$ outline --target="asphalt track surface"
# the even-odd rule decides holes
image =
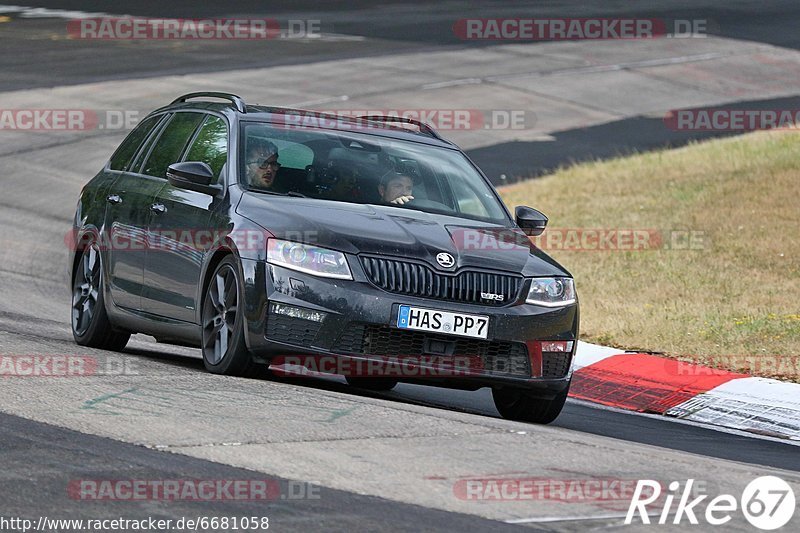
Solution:
[[[445,2],[432,5],[416,2],[262,2],[246,1],[211,4],[188,2],[141,2],[119,3],[67,1],[37,2],[36,7],[66,11],[58,17],[21,16],[11,12],[9,21],[0,24],[0,66],[3,70],[0,91],[72,85],[107,80],[144,79],[168,75],[215,73],[335,60],[383,57],[390,54],[489,49],[504,42],[460,40],[453,31],[454,21],[464,18],[547,17],[644,17],[662,20],[669,24],[676,20],[703,20],[709,36],[773,45],[787,50],[800,49],[800,41],[793,25],[800,17],[800,5],[787,0],[760,5],[744,1],[722,5],[718,2],[621,2],[584,5],[580,2],[565,2],[542,6],[540,2]],[[517,139],[476,148],[466,146],[467,152],[495,183],[505,183],[500,177],[535,176],[572,162],[611,157],[664,147],[674,147],[720,134],[698,131],[674,131],[660,126],[661,116],[624,116],[591,126],[565,124],[548,143]],[[68,38],[65,27],[71,10],[150,17],[184,17],[271,18],[286,26],[289,20],[318,20],[325,39],[273,39],[266,42],[239,40],[213,41],[97,41]],[[751,108],[793,108],[798,104],[794,94],[772,98],[755,90],[737,99],[737,104]],[[650,71],[646,77],[678,77],[681,73]],[[399,86],[405,73],[404,64],[394,64]],[[491,70],[476,66],[469,74],[476,78]],[[737,64],[732,64],[724,75],[736,80]],[[669,91],[652,95],[651,100],[669,100]],[[586,79],[586,84],[598,83],[598,90],[617,90],[603,87],[602,80]],[[524,84],[514,84],[515,89],[537,90]],[[602,101],[595,104],[601,112],[609,111]],[[650,91],[654,88],[644,84],[635,91]],[[570,52],[565,50],[556,52],[553,59]],[[792,85],[793,77],[788,77],[785,85]],[[264,78],[265,88],[274,82]],[[469,64],[469,54],[460,59]],[[616,68],[631,68],[622,63]],[[558,96],[558,89],[548,95]]]
[[[159,17],[260,17],[280,20],[303,19],[321,20],[321,31],[367,38],[369,44],[359,41],[324,42],[315,43],[274,40],[266,48],[259,42],[209,42],[177,45],[173,42],[125,43],[113,47],[99,46],[94,42],[62,39],[65,19],[27,19],[24,24],[14,24],[0,32],[0,47],[5,51],[0,62],[6,74],[0,84],[5,89],[51,86],[117,78],[146,77],[171,73],[204,72],[317,61],[333,57],[340,58],[450,47],[485,47],[497,43],[490,41],[467,41],[459,39],[452,30],[455,20],[466,18],[536,17],[541,18],[578,17],[643,17],[665,19],[706,19],[710,34],[798,49],[800,42],[795,23],[800,16],[800,5],[790,0],[784,0],[759,4],[752,2],[675,1],[671,2],[561,2],[542,5],[542,2],[422,2],[370,1],[330,2],[293,1],[260,2],[255,0],[223,2],[161,1],[117,2],[66,0],[49,0],[32,3],[12,3],[54,9]]]
[[[34,422],[0,413],[0,440],[3,444],[4,466],[2,475],[3,516],[29,517],[34,512],[48,517],[97,518],[99,507],[103,516],[121,516],[133,518],[130,503],[125,501],[86,502],[71,497],[64,489],[72,479],[104,479],[120,475],[120,458],[124,458],[125,476],[130,479],[201,479],[260,480],[265,478],[253,472],[182,456],[170,454]],[[517,527],[464,514],[446,512],[408,504],[402,505],[379,498],[323,488],[313,493],[315,498],[292,500],[293,495],[300,494],[300,489],[288,489],[290,480],[270,478],[271,482],[280,484],[283,498],[277,497],[265,505],[263,501],[209,502],[184,501],[148,503],[140,512],[157,520],[177,517],[226,516],[269,517],[272,527],[286,531],[307,531],[321,528],[332,531],[375,531],[379,530],[418,531],[420,522],[430,531],[451,531],[455,529],[490,528],[500,531],[511,530]]]
[[[683,479],[695,475],[723,492],[735,492],[754,477],[772,472],[799,487],[800,456],[796,445],[570,401],[558,421],[545,428],[503,421],[497,415],[487,390],[471,393],[404,385],[385,395],[351,389],[338,380],[237,379],[206,375],[196,350],[159,345],[146,338],[135,338],[124,353],[135,372],[68,380],[3,379],[0,397],[0,456],[4,465],[0,495],[2,516],[77,518],[212,516],[269,516],[274,530],[479,530],[521,527],[501,522],[514,519],[526,526],[561,531],[621,527],[619,515],[591,506],[536,501],[526,505],[458,500],[453,493],[454,480],[493,475]],[[498,2],[467,6],[449,2],[430,7],[415,3],[351,2],[345,7],[322,7],[312,2],[273,3],[267,11],[257,1],[198,6],[193,2],[138,2],[111,10],[105,2],[36,2],[35,7],[170,17],[249,16],[322,19],[324,31],[364,39],[320,42],[278,42],[267,54],[247,43],[210,43],[187,46],[177,55],[168,42],[99,47],[94,43],[63,41],[49,36],[63,34],[64,18],[15,18],[0,25],[1,91],[21,91],[93,82],[282,65],[420,51],[488,47],[487,43],[466,43],[452,37],[452,20],[469,17],[531,16],[532,4]],[[67,254],[49,236],[68,225],[78,183],[55,170],[64,162],[5,150],[0,164],[3,195],[2,223],[13,230],[14,239],[4,241],[0,280],[0,354],[86,354],[119,365],[117,354],[78,348],[70,339],[63,265]],[[75,479],[249,479],[261,476],[286,484],[291,480],[319,484],[319,498],[267,502],[89,502],[71,499],[65,487]],[[725,4],[689,2],[662,7],[656,3],[621,3],[616,7],[556,6],[536,9],[536,16],[637,16],[713,19],[720,36],[798,49],[799,6],[793,2]],[[645,117],[633,117],[561,134],[558,150],[529,143],[504,142],[474,149],[487,158],[538,157],[542,171],[571,159],[601,157],[685,140],[668,136]],[[792,96],[751,105],[797,107]],[[103,159],[106,144],[94,151],[71,156]],[[748,530],[740,515],[731,527]],[[55,97],[39,106],[60,107]]]

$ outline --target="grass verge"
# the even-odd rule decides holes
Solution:
[[[753,374],[800,381],[800,131],[756,133],[692,144],[678,149],[653,152],[606,161],[580,164],[544,177],[501,188],[501,194],[508,206],[531,205],[547,214],[551,222],[538,243],[574,275],[581,304],[581,339],[631,350],[657,351],[673,357]]]

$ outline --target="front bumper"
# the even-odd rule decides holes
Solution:
[[[280,356],[300,354],[341,358],[351,361],[376,360],[386,361],[423,356],[413,362],[411,373],[393,374],[404,381],[471,389],[487,386],[510,386],[541,390],[544,396],[556,394],[568,386],[576,342],[569,353],[542,353],[538,341],[549,340],[577,341],[579,314],[577,304],[556,309],[517,303],[502,307],[427,299],[387,292],[372,285],[359,267],[352,268],[354,280],[326,279],[271,265],[261,261],[242,259],[245,284],[246,343],[256,359],[265,362]],[[488,339],[482,340],[432,333],[403,330],[394,327],[400,304],[454,312],[489,316]],[[437,363],[448,364],[454,357],[460,361],[456,366],[462,370],[468,365],[469,371],[444,372]],[[310,320],[285,314],[286,306],[298,307],[315,319]],[[277,314],[275,304],[279,304],[284,314]]]

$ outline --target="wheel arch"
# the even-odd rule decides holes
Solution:
[[[238,249],[233,241],[229,236],[225,236],[221,241],[214,246],[213,250],[209,254],[209,258],[202,272],[199,295],[197,299],[196,316],[196,322],[199,326],[202,322],[202,309],[207,290],[212,276],[217,267],[227,256],[232,255],[236,258],[237,267],[240,279],[242,275],[241,258]]]
[[[69,266],[68,278],[71,291],[74,280],[75,270],[86,247],[91,243],[100,241],[100,230],[93,225],[89,225],[82,228],[75,228],[65,237],[65,243],[70,251],[71,255]],[[100,254],[101,265],[105,265],[106,259],[103,255],[104,250],[102,245],[100,248]],[[106,275],[105,268],[102,275]]]

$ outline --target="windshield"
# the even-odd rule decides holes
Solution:
[[[365,134],[296,127],[290,129],[265,123],[244,122],[241,134],[240,172],[241,180],[249,189],[263,192],[296,195],[343,202],[387,205],[502,224],[509,223],[508,216],[490,186],[464,156],[459,151],[418,143]]]

